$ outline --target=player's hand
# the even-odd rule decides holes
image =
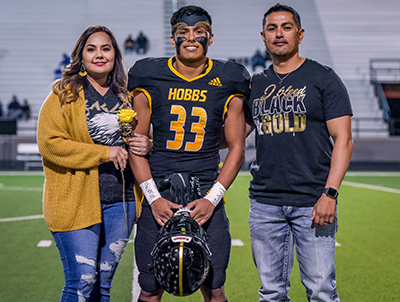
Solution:
[[[181,206],[183,205],[178,205],[165,199],[161,197],[160,197],[151,204],[151,209],[154,217],[158,224],[162,226],[173,216],[174,212],[173,210],[177,210],[183,207]]]
[[[110,161],[112,161],[113,162],[116,169],[119,169],[124,170],[126,167],[128,156],[128,152],[124,149],[120,147],[114,146],[116,147],[110,147]]]
[[[336,200],[330,198],[324,194],[322,194],[320,198],[315,205],[312,213],[312,217],[311,219],[314,223],[314,227],[318,228],[318,227],[326,225],[333,223],[335,217],[336,207]]]
[[[135,133],[132,137],[124,138],[125,142],[129,145],[129,150],[134,154],[140,156],[146,156],[151,150],[153,146],[153,144],[151,140],[145,135]]]
[[[215,206],[208,200],[204,198],[200,198],[200,199],[195,200],[187,205],[187,209],[188,208],[192,210],[190,214],[193,219],[200,225],[204,225],[205,221],[206,223],[213,213]]]

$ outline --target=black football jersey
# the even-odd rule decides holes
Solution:
[[[129,72],[128,90],[132,91],[137,90],[144,92],[149,102],[151,113],[151,122],[153,129],[153,141],[154,147],[149,160],[153,177],[163,177],[173,173],[189,173],[203,179],[216,179],[218,172],[220,134],[229,101],[234,97],[240,95],[248,96],[250,75],[243,66],[232,61],[208,60],[208,65],[204,72],[195,78],[189,79],[182,75],[173,67],[174,57],[172,58],[149,58],[137,61]]]

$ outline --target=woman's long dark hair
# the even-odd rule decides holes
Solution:
[[[86,81],[86,77],[79,76],[79,72],[82,64],[82,53],[88,39],[92,34],[99,32],[104,32],[110,37],[115,53],[115,58],[114,67],[109,76],[109,84],[110,88],[120,99],[123,103],[125,108],[130,108],[131,106],[128,95],[127,88],[127,76],[124,70],[121,51],[113,34],[109,29],[104,26],[95,25],[88,28],[84,31],[78,40],[71,54],[71,62],[63,71],[61,79],[57,80],[53,86],[53,92],[59,96],[62,110],[67,101],[76,101],[79,96],[79,89]]]

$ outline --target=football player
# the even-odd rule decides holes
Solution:
[[[206,231],[208,244],[212,254],[210,271],[201,289],[205,301],[219,302],[227,301],[223,287],[225,282],[231,242],[229,223],[224,208],[223,195],[232,183],[242,165],[244,158],[245,132],[245,123],[243,111],[243,97],[248,95],[250,75],[244,67],[232,61],[211,60],[207,56],[208,47],[213,43],[212,23],[210,15],[202,8],[194,6],[185,6],[174,12],[171,18],[171,42],[177,52],[173,58],[149,58],[137,61],[129,72],[128,89],[134,92],[134,109],[136,110],[138,123],[135,132],[148,135],[151,124],[154,147],[149,159],[130,153],[130,161],[136,178],[145,196],[142,205],[142,214],[138,221],[137,234],[135,240],[135,254],[139,272],[139,283],[141,291],[138,301],[161,301],[163,289],[148,268],[152,260],[151,252],[156,242],[159,228],[166,223],[181,206],[171,201],[170,191],[156,185],[173,173],[184,173],[199,178],[202,197],[189,202],[188,207],[192,210],[191,215]],[[218,174],[220,135],[223,130],[229,150],[222,169]]]

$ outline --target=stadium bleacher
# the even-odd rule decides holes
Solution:
[[[101,24],[111,28],[121,46],[127,35],[132,34],[134,38],[142,30],[150,40],[150,48],[146,56],[169,56],[174,53],[169,41],[170,31],[168,22],[171,12],[178,6],[189,3],[184,0],[172,0],[132,1],[116,0],[112,2],[112,10],[109,1],[70,0],[66,2],[46,0],[31,1],[27,0],[2,2],[0,12],[0,98],[5,107],[14,93],[21,100],[26,98],[31,105],[32,117],[37,117],[41,104],[50,91],[55,72],[64,52],[70,53],[80,34],[90,25]],[[369,77],[369,59],[374,58],[400,58],[400,49],[398,29],[400,25],[400,2],[393,0],[387,1],[387,6],[373,0],[336,1],[322,0],[305,0],[300,3],[294,0],[288,0],[284,2],[293,6],[299,11],[306,34],[300,49],[300,54],[305,57],[309,57],[334,68],[344,81],[350,94],[354,111],[353,124],[353,131],[355,138],[385,138],[389,136],[388,126],[383,119],[381,111]],[[262,15],[274,2],[255,0],[250,2],[237,0],[196,0],[189,2],[205,7],[213,17],[214,44],[209,50],[209,57],[222,59],[251,57],[257,48],[263,50],[264,46],[260,37]],[[18,136],[35,138],[36,120],[18,121]],[[132,54],[125,56],[127,68],[142,56]]]

